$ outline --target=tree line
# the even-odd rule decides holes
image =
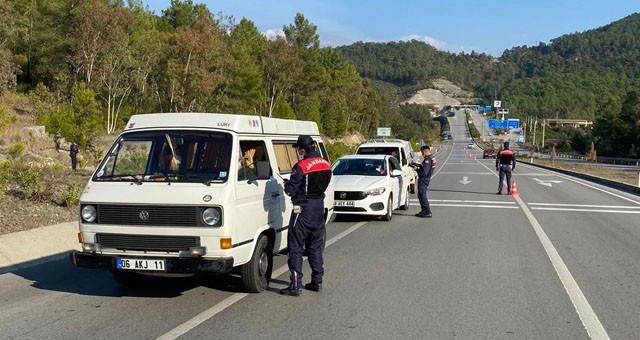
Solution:
[[[378,126],[392,126],[396,137],[425,139],[438,135],[438,124],[430,122],[428,109],[417,113],[412,107],[412,118],[404,117],[401,107],[388,105],[369,81],[361,76],[352,63],[331,47],[321,48],[317,28],[300,13],[295,16],[293,24],[283,26],[284,36],[270,40],[248,19],[237,20],[221,13],[215,15],[203,4],[194,4],[192,0],[172,0],[169,7],[157,16],[137,0],[0,0],[0,91],[14,90],[27,95],[33,101],[35,119],[46,126],[48,132],[89,145],[99,133],[115,133],[132,114],[155,112],[221,112],[316,121],[324,135],[335,138],[356,130],[367,136],[374,135]]]

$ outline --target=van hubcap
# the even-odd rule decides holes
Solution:
[[[261,256],[260,257],[258,267],[260,277],[266,275],[268,268],[268,257],[266,252],[262,252]]]

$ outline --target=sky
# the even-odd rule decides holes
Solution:
[[[636,0],[357,0],[228,0],[224,1],[204,0],[191,0],[195,3],[206,4],[211,13],[234,17],[237,23],[243,18],[251,20],[264,35],[271,36],[282,33],[283,26],[293,25],[296,13],[302,13],[311,24],[316,25],[322,46],[335,47],[359,42],[381,42],[417,40],[426,42],[440,50],[456,53],[473,51],[499,57],[505,50],[520,46],[535,46],[566,34],[582,32],[603,26],[640,11],[640,1]],[[144,4],[158,16],[170,5],[171,0],[143,0]]]

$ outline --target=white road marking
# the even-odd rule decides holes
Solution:
[[[429,199],[430,204],[431,206],[446,207],[457,207],[480,208],[486,208],[509,209],[519,209],[514,202],[487,201],[476,201],[454,200],[437,200]],[[412,202],[419,202],[419,200],[415,199],[411,199]],[[471,204],[473,203],[481,203],[479,204]]]
[[[464,185],[466,185],[472,182],[473,181],[468,180],[468,176],[463,176],[463,179],[461,181],[457,181]]]
[[[443,174],[448,174],[465,175],[493,175],[493,173],[479,172],[440,172]]]
[[[552,184],[555,184],[562,183],[562,181],[556,180],[543,180],[536,178],[531,178],[539,184],[550,187],[552,187]]]
[[[613,210],[593,209],[589,209],[567,208],[562,208],[540,207],[533,207],[530,209],[535,210],[560,211],[586,212],[599,213],[611,213],[634,214],[640,214],[640,209],[639,211],[619,210]]]
[[[605,205],[599,205],[579,204],[575,204],[553,203],[527,203],[528,205],[533,206],[551,206],[574,207],[586,207],[601,208],[624,209],[640,209],[640,206],[627,206]]]
[[[155,339],[159,340],[171,340],[176,339],[223,311],[248,295],[247,293],[234,293],[234,294],[183,323],[166,333]],[[341,233],[326,241],[325,247],[329,246],[366,224],[368,222],[359,222]],[[277,277],[289,271],[287,264],[272,272],[272,277]]]
[[[436,202],[457,203],[479,203],[498,204],[502,204],[513,205],[517,204],[515,202],[507,201],[486,201],[466,200],[447,200],[429,199],[430,202]],[[414,200],[417,201],[419,200]]]
[[[579,316],[589,336],[594,339],[610,339],[606,331],[564,262],[541,226],[535,218],[522,199],[518,196],[513,196],[520,207],[524,212],[540,241],[544,248],[556,271]]]

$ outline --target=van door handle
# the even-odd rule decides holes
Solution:
[[[280,196],[280,193],[274,192],[276,193],[272,193],[271,195],[272,197],[276,197]]]

